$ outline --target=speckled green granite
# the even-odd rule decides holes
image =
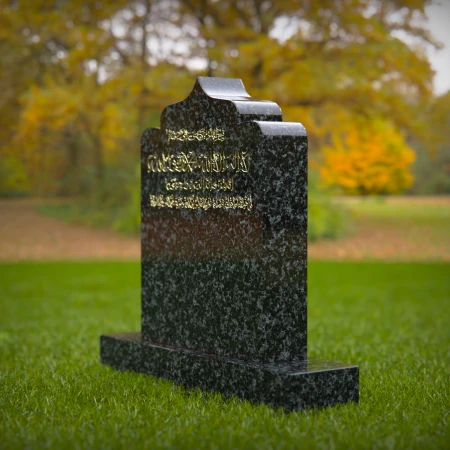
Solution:
[[[339,363],[307,360],[307,135],[302,124],[282,122],[280,107],[273,102],[252,100],[239,80],[199,77],[190,95],[183,101],[167,107],[162,113],[160,129],[149,129],[144,132],[141,145],[142,183],[142,333],[104,336],[101,340],[101,360],[122,370],[133,370],[168,378],[188,386],[196,386],[292,409],[359,400],[359,368]]]

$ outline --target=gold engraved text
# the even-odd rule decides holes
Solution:
[[[183,173],[196,171],[206,173],[220,173],[225,172],[230,169],[236,172],[249,172],[250,168],[250,157],[249,152],[240,152],[236,151],[229,154],[222,152],[217,152],[212,151],[203,153],[187,152],[181,152],[174,154],[171,152],[165,152],[149,155],[147,159],[147,169],[149,173]]]
[[[225,133],[224,129],[218,128],[204,128],[196,131],[190,131],[186,129],[177,130],[167,129],[166,133],[169,143],[171,140],[186,141],[198,141],[209,140],[214,142],[219,141],[225,141]]]
[[[150,206],[164,208],[164,207],[181,209],[179,208],[196,209],[244,209],[251,212],[252,204],[251,196],[244,196],[230,197],[232,196],[221,197],[190,195],[185,196],[167,195],[158,194],[160,195],[150,195]]]
[[[165,179],[165,187],[167,191],[175,191],[179,190],[190,191],[216,191],[214,190],[223,191],[234,191],[234,178],[224,178],[216,180],[209,176],[206,176],[196,180],[184,179],[171,178],[173,179]]]

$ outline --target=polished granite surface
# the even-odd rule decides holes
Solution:
[[[141,213],[142,263],[142,330],[136,342],[128,335],[122,339],[116,335],[102,337],[102,361],[117,367],[167,377],[189,386],[194,385],[258,400],[257,392],[235,389],[244,382],[260,384],[261,377],[269,377],[275,385],[297,378],[304,380],[303,396],[310,400],[287,402],[288,396],[265,384],[263,390],[272,392],[270,399],[261,391],[260,401],[295,409],[313,404],[322,405],[358,399],[358,367],[337,363],[307,361],[307,143],[306,129],[299,123],[283,122],[280,107],[274,102],[253,100],[245,90],[240,80],[199,77],[191,93],[185,100],[166,107],[161,116],[161,128],[145,130],[141,141],[142,195]],[[228,378],[224,385],[216,379],[219,373]],[[305,386],[317,393],[308,397]],[[124,367],[118,354],[129,364]],[[326,397],[319,401],[319,390]],[[328,383],[337,383],[335,389]]]

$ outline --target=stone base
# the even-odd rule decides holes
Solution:
[[[268,363],[267,364],[214,356],[190,350],[145,344],[141,343],[141,333],[123,333],[101,336],[100,340],[101,362],[120,370],[140,372],[172,380],[189,388],[197,386],[203,390],[220,392],[226,395],[232,395],[255,402],[261,402],[274,407],[282,407],[288,410],[298,410],[316,406],[322,407],[359,400],[359,368],[337,362],[314,360]]]

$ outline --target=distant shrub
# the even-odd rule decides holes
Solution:
[[[130,158],[128,160],[120,161],[120,164],[107,166],[104,175],[102,183],[97,185],[90,195],[82,202],[90,210],[96,213],[90,214],[93,221],[92,225],[97,225],[110,227],[117,231],[129,234],[138,234],[140,230],[140,166],[136,166],[134,159]]]
[[[344,206],[333,201],[330,191],[320,186],[318,180],[318,175],[315,171],[310,171],[308,190],[309,199],[308,204],[308,240],[311,242],[320,239],[326,238],[331,239],[335,239],[347,231],[349,223],[349,213]]]
[[[96,183],[94,174],[89,169],[84,172],[81,182],[90,187],[88,194],[69,203],[65,202],[38,207],[39,211],[43,213],[65,221],[82,224],[97,228],[111,228],[127,234],[138,234],[140,229],[140,170],[130,158],[129,164],[115,165],[107,165],[102,183]]]
[[[428,181],[422,185],[423,193],[429,195],[446,195],[450,194],[450,175],[446,172],[443,171],[433,174]]]
[[[140,213],[141,205],[140,182],[140,166],[138,165],[130,178],[124,188],[128,196],[128,203],[122,206],[121,213],[116,218],[113,223],[113,228],[117,231],[124,232],[130,234],[138,234],[140,230],[140,224],[141,218]]]
[[[417,160],[414,166],[414,173],[415,181],[413,186],[409,191],[410,194],[421,195],[446,195],[450,194],[450,148],[445,146],[439,147],[433,155],[426,149],[419,146],[417,149]]]

